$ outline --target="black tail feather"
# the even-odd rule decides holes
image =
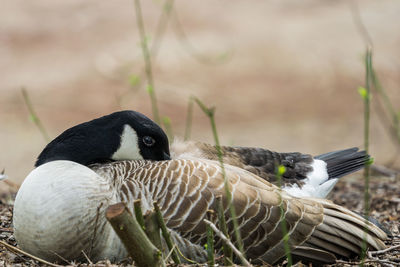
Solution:
[[[365,165],[370,159],[370,156],[364,151],[358,151],[357,147],[353,148],[331,152],[314,157],[315,159],[324,160],[327,164],[327,168],[328,174],[330,179],[339,178],[346,175],[356,171],[362,169]]]

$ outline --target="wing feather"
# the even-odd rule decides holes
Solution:
[[[348,256],[360,251],[365,221],[359,216],[326,200],[314,199],[295,198],[283,192],[277,187],[257,176],[242,169],[225,164],[225,169],[229,187],[232,194],[240,230],[248,257],[259,262],[275,263],[285,256],[281,221],[285,219],[289,238],[289,244],[292,251],[301,245],[302,249],[299,253],[307,254],[307,257],[312,257],[311,249],[319,249],[342,256]],[[224,177],[218,163],[214,161],[201,160],[177,159],[168,161],[156,162],[131,161],[109,163],[114,166],[118,165],[118,175],[124,175],[120,165],[125,164],[131,176],[114,182],[120,189],[121,199],[128,202],[140,197],[151,204],[156,200],[159,204],[168,227],[180,235],[183,243],[188,242],[201,249],[206,237],[206,227],[203,221],[209,209],[216,209],[216,196],[222,196],[224,208],[230,235],[233,236],[233,225],[229,214],[227,201],[224,188]],[[385,233],[373,225],[369,224],[368,246],[379,249],[384,247],[383,241],[386,237]],[[204,251],[199,251],[197,255],[204,255]],[[322,252],[315,256],[320,260]],[[222,243],[217,241],[217,250]],[[285,216],[281,216],[281,207]]]

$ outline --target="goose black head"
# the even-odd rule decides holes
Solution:
[[[75,126],[65,131],[48,144],[40,154],[35,164],[35,168],[47,162],[58,160],[70,160],[85,165],[95,163],[119,160],[133,160],[138,159],[157,160],[166,160],[170,159],[168,138],[162,129],[155,123],[143,114],[133,111],[119,111]]]

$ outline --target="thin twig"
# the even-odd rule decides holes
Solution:
[[[237,244],[239,249],[243,255],[245,255],[243,247],[243,243],[241,237],[238,224],[237,219],[235,208],[232,202],[232,195],[229,189],[228,178],[227,178],[223,160],[223,156],[222,151],[220,144],[216,126],[215,119],[214,114],[215,116],[215,107],[208,108],[197,98],[195,96],[194,100],[208,117],[210,121],[216,148],[219,162],[224,180],[224,187],[225,193],[233,224],[233,228]]]
[[[391,264],[396,266],[400,266],[400,263],[398,263],[386,260],[376,259],[367,259],[367,260],[356,262],[352,262],[340,260],[336,260],[336,263],[340,263],[352,265],[361,265],[367,263],[373,263],[375,262],[383,264]]]
[[[372,65],[371,63],[371,77],[374,88],[378,93],[381,97],[384,103],[384,105],[387,109],[390,115],[392,122],[391,126],[394,137],[396,138],[398,143],[400,144],[400,121],[399,114],[396,112],[390,99],[383,87],[382,87],[380,82]]]
[[[91,240],[91,244],[90,249],[88,254],[90,257],[94,246],[94,241],[96,237],[98,225],[99,216],[101,207],[103,206],[103,202],[101,202],[97,208],[95,223],[94,232]]]
[[[90,265],[93,264],[93,263],[88,256],[84,251],[85,250],[81,250],[82,254],[83,254],[87,261]]]
[[[196,51],[196,48],[192,45],[183,28],[178,15],[178,14],[175,8],[172,12],[172,17],[173,25],[172,25],[178,40],[187,53],[200,63],[210,65],[214,65],[221,64],[226,62],[232,58],[232,51],[227,50],[227,52],[221,54],[221,56],[214,57],[209,57],[200,53]]]
[[[173,250],[174,251],[171,256],[174,261],[176,264],[180,264],[181,262],[176,250],[172,249],[174,248],[172,239],[163,219],[161,211],[156,201],[153,204],[154,206],[158,221],[158,223],[161,229],[163,237],[167,244],[169,250]]]
[[[280,204],[280,217],[282,233],[283,234],[284,248],[287,259],[287,265],[288,267],[292,266],[292,257],[289,244],[289,237],[287,229],[286,220],[285,216],[284,203],[282,199],[281,193],[279,194]],[[276,164],[276,175],[278,183],[279,188],[282,188],[282,177],[286,170],[284,166]]]
[[[370,122],[370,112],[371,84],[372,62],[372,48],[368,47],[366,52],[365,61],[366,74],[365,79],[365,88],[361,88],[359,91],[363,99],[364,103],[364,149],[368,155],[369,150]],[[369,217],[370,207],[369,187],[370,173],[370,166],[372,162],[369,161],[365,163],[364,176],[364,212],[365,216]],[[367,248],[367,241],[368,225],[366,222],[364,229],[364,234],[362,246],[361,257],[362,263],[365,260]],[[360,265],[363,266],[363,263]]]
[[[210,266],[214,266],[215,264],[214,245],[214,234],[212,229],[210,225],[207,225],[206,229],[207,235],[207,247],[208,261],[208,265]],[[214,212],[213,210],[208,210],[206,215],[208,220],[211,221],[213,220]]]
[[[62,267],[62,265],[60,265],[54,264],[42,259],[31,254],[13,246],[1,240],[0,239],[0,244],[7,248],[8,249],[14,252],[16,252],[22,254],[35,260],[44,264],[46,264],[50,266],[58,267]]]
[[[208,220],[206,219],[203,220],[203,221],[212,228],[216,235],[217,235],[225,242],[230,246],[233,251],[240,259],[243,265],[247,266],[251,266],[251,265],[246,259],[244,256],[232,243],[214,224]]]
[[[371,258],[374,254],[375,255],[383,254],[392,250],[400,248],[400,245],[394,245],[396,246],[389,247],[385,249],[381,250],[373,251],[368,252],[368,254]]]
[[[162,6],[162,11],[157,23],[157,28],[156,28],[153,40],[151,43],[150,51],[149,52],[151,56],[153,64],[155,62],[160,48],[162,40],[166,31],[170,16],[172,9],[173,11],[174,0],[166,0]],[[131,75],[130,82],[130,89],[138,90],[142,84],[141,77],[145,74],[146,70],[145,69],[140,71],[140,75]],[[117,96],[117,102],[120,103],[122,98],[129,92],[127,92]]]
[[[147,37],[145,31],[141,7],[140,0],[134,0],[135,6],[136,16],[137,22],[137,26],[139,30],[144,61],[145,61],[145,71],[148,85],[147,90],[150,96],[151,101],[154,120],[157,124],[161,123],[160,117],[157,100],[155,92],[154,82],[153,77],[151,60],[151,56],[149,51]]]
[[[162,12],[158,21],[156,30],[154,36],[154,40],[152,43],[151,47],[151,51],[150,51],[153,58],[153,60],[157,57],[159,49],[161,45],[161,41],[163,37],[167,27],[169,20],[172,9],[173,11],[174,0],[165,0],[165,1],[162,8]]]
[[[217,196],[217,203],[218,223],[220,228],[223,234],[228,238],[229,238],[228,228],[227,227],[225,217],[225,211],[223,207],[223,205],[222,196]],[[232,259],[233,255],[232,254],[232,249],[225,243],[227,242],[223,242],[224,261],[224,265],[228,266],[232,265],[233,261]]]
[[[381,85],[377,76],[371,65],[371,80],[375,89],[380,97],[384,101],[384,106],[387,110],[390,115],[392,122],[390,126],[391,133],[391,137],[394,137],[397,145],[400,145],[400,117],[396,112],[385,90]],[[368,48],[373,47],[373,42],[371,36],[368,31],[366,26],[361,17],[359,7],[356,1],[354,0],[349,2],[352,16],[354,24],[357,28],[358,32]],[[386,117],[383,112],[379,112],[378,114],[381,118],[383,122]],[[379,105],[380,101],[375,101],[376,104]],[[383,108],[379,107],[378,111]]]
[[[30,118],[32,121],[37,127],[41,133],[47,143],[50,141],[50,138],[46,130],[41,121],[37,115],[30,100],[29,96],[25,88],[23,88],[21,89],[24,100],[25,103],[28,109],[30,116]]]
[[[12,228],[6,228],[0,227],[0,232],[6,232],[13,233],[14,232]]]
[[[72,265],[72,262],[69,261],[54,251],[49,251],[56,256],[68,265]]]
[[[193,264],[200,265],[200,263],[190,259],[185,256],[181,251],[178,246],[174,246],[175,249],[182,258],[186,261]]]
[[[189,98],[188,105],[186,121],[185,132],[184,136],[184,140],[186,141],[190,139],[192,126],[193,110],[193,102],[194,104],[193,98],[191,95]]]
[[[361,18],[360,11],[358,5],[355,0],[353,0],[349,2],[353,21],[357,28],[359,34],[366,44],[367,46],[371,46],[372,48],[373,44],[372,39],[366,27]]]
[[[170,143],[172,143],[174,138],[174,134],[173,133],[171,119],[167,116],[163,116],[162,121],[165,128],[165,131],[168,137]]]
[[[6,180],[2,180],[2,182],[6,184],[8,186],[14,189],[18,190],[20,187],[21,186],[9,180]],[[9,177],[7,176],[6,176],[6,179]]]
[[[169,252],[167,256],[165,257],[164,261],[167,262],[168,262],[169,257],[171,256],[173,251],[177,248],[176,244],[174,244],[172,248]]]

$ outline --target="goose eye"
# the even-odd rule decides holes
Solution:
[[[155,143],[155,142],[154,138],[153,138],[149,136],[145,136],[144,138],[143,136],[143,142],[146,146],[150,147],[154,145]]]

